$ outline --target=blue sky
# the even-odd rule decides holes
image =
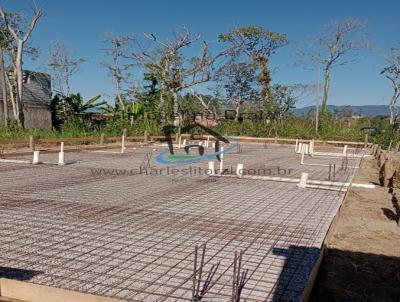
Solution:
[[[86,60],[80,71],[72,80],[72,90],[80,92],[87,98],[100,93],[104,95],[113,95],[113,88],[106,71],[99,63],[105,59],[103,51],[105,46],[101,40],[101,32],[111,32],[118,34],[135,34],[140,36],[142,32],[155,32],[161,37],[168,37],[175,30],[185,25],[192,31],[201,34],[204,40],[216,42],[218,34],[238,25],[258,25],[270,30],[286,34],[291,45],[296,45],[318,33],[326,22],[352,16],[368,21],[369,37],[374,46],[372,50],[362,53],[355,62],[346,66],[338,67],[333,71],[329,103],[337,105],[352,104],[356,105],[373,104],[386,104],[391,92],[389,82],[378,73],[385,64],[384,57],[391,47],[400,45],[400,38],[398,32],[400,25],[398,14],[400,10],[400,0],[376,1],[341,1],[267,1],[255,0],[237,1],[219,0],[187,1],[179,0],[163,1],[159,0],[147,1],[121,0],[38,0],[45,13],[33,35],[32,40],[33,45],[39,47],[41,51],[39,59],[33,62],[27,60],[25,65],[26,69],[42,69],[50,44],[56,41],[63,41],[73,49],[76,55]],[[291,46],[279,50],[271,60],[271,66],[278,69],[273,75],[273,82],[283,84],[316,82],[316,73],[293,66],[296,60]],[[29,13],[30,0],[0,0],[6,10],[18,10]],[[312,99],[305,99],[298,103],[298,107],[314,104]]]

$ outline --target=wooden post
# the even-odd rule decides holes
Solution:
[[[104,145],[105,139],[105,134],[103,133],[101,133],[100,140],[100,145]]]
[[[33,136],[31,136],[33,135],[29,136],[29,145],[30,151],[33,151],[31,152],[35,151],[35,141]]]
[[[391,171],[390,162],[388,158],[387,158],[384,163],[383,166],[383,183],[384,187],[388,187],[390,180],[392,177],[393,176]]]
[[[125,127],[123,130],[123,134],[126,140],[127,136],[127,130]]]
[[[372,150],[371,155],[375,156],[377,151],[378,145],[377,144],[373,144],[372,146]]]
[[[144,135],[144,144],[148,144],[148,134],[147,130],[145,130]]]
[[[400,141],[398,142],[397,143],[395,148],[395,152],[398,152],[400,147]]]
[[[368,133],[366,133],[364,137],[364,148],[366,148],[368,144]]]
[[[386,160],[386,157],[384,153],[382,151],[379,155],[378,160],[378,165],[380,169],[382,169]]]
[[[378,158],[380,153],[381,153],[381,149],[379,145],[378,144],[374,155],[375,157],[376,160]]]

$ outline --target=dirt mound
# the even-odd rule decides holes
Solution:
[[[399,217],[399,204],[396,196],[400,196],[400,190],[383,188],[379,186],[379,172],[377,162],[371,159],[364,159],[361,168],[357,174],[354,182],[365,183],[373,183],[378,186],[372,190],[351,188],[326,238],[326,252],[309,301],[400,301],[400,228],[397,224]]]

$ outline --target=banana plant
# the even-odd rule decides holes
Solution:
[[[55,120],[58,120],[61,124],[71,117],[85,112],[91,109],[101,109],[103,105],[107,105],[107,101],[99,101],[100,95],[94,97],[86,101],[82,97],[79,93],[75,94],[72,94],[69,96],[61,98],[62,97],[55,97],[53,100],[53,108]]]
[[[86,101],[84,101],[82,97],[78,92],[77,94],[73,94],[69,97],[71,106],[75,114],[83,113],[91,109],[100,109],[101,107],[102,106],[107,105],[107,101],[104,100],[100,101],[99,100],[101,97],[101,95],[98,95]]]

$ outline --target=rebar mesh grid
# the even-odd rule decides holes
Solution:
[[[343,192],[299,188],[293,184],[229,178],[210,178],[205,175],[101,175],[93,173],[92,169],[130,169],[139,166],[148,150],[135,150],[124,154],[80,153],[69,153],[67,158],[72,164],[62,167],[43,165],[38,166],[0,163],[0,220],[2,224],[0,240],[0,275],[3,267],[28,270],[27,276],[19,274],[17,278],[40,284],[134,301],[191,301],[192,294],[194,251],[196,245],[207,244],[204,270],[208,271],[213,264],[220,263],[211,286],[205,297],[209,301],[230,301],[232,289],[234,252],[243,251],[243,268],[248,270],[248,279],[240,296],[247,301],[293,301],[300,297],[316,260],[330,223],[344,196]],[[310,173],[310,178],[324,180],[329,169],[318,166],[300,166],[299,158],[291,149],[280,147],[265,149],[253,146],[244,146],[242,153],[225,155],[225,165],[235,165],[240,162],[251,168],[279,166],[286,169],[293,169],[295,177],[305,170]],[[346,170],[337,177],[342,181],[350,180],[354,171]],[[309,159],[326,164],[332,159]],[[45,155],[45,160],[54,160],[56,155]],[[205,168],[207,163],[192,164]],[[159,167],[153,160],[152,166]]]

